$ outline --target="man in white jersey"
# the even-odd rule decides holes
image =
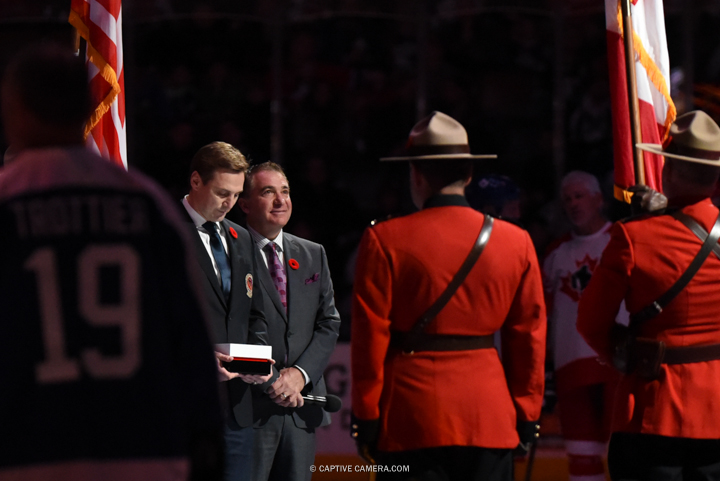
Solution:
[[[200,294],[192,280],[194,264],[186,243],[185,228],[174,202],[154,183],[139,174],[130,173],[84,148],[83,128],[90,106],[85,65],[67,46],[44,44],[24,50],[7,66],[2,89],[2,114],[7,140],[17,153],[14,160],[0,175],[0,480],[149,481],[220,480],[223,466],[222,419],[218,391],[216,362],[208,335]]]
[[[548,249],[543,265],[543,275],[549,326],[548,345],[554,356],[555,377],[557,389],[559,417],[569,459],[570,481],[605,481],[603,458],[606,452],[609,435],[608,425],[613,391],[619,375],[609,366],[598,362],[598,356],[581,337],[576,328],[578,302],[610,238],[610,223],[603,214],[603,198],[598,181],[592,174],[574,170],[564,177],[561,184],[561,202],[572,227],[571,232],[554,242]]]

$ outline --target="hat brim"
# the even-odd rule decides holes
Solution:
[[[700,158],[681,155],[665,152],[660,144],[646,143],[637,143],[636,147],[644,151],[646,151],[660,155],[681,160],[709,165],[713,166],[720,167],[720,159],[714,160]]]
[[[486,159],[497,158],[497,155],[493,154],[480,155],[462,154],[438,154],[436,155],[406,156],[388,157],[380,158],[380,161],[402,161],[425,160],[454,160],[477,159]]]

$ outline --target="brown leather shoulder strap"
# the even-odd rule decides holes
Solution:
[[[694,219],[690,216],[681,211],[678,211],[670,214],[675,218],[681,222],[702,241],[704,242],[708,235],[707,231]],[[715,243],[712,247],[713,253],[720,259],[720,244]]]
[[[486,214],[484,220],[483,225],[475,242],[470,252],[458,271],[453,278],[444,291],[438,298],[426,311],[413,326],[405,340],[405,351],[411,351],[414,344],[425,329],[444,307],[459,287],[462,284],[486,246],[492,230],[494,219],[490,216]]]
[[[662,295],[654,302],[635,314],[631,316],[631,328],[638,329],[639,325],[654,317],[662,311],[687,285],[697,272],[715,246],[717,246],[717,242],[720,237],[720,214],[717,218],[709,234],[705,233],[701,238],[697,231],[698,227],[704,233],[704,229],[693,219],[680,211],[677,211],[671,215],[679,220],[698,236],[704,242],[701,248],[686,270],[676,282]],[[696,226],[690,227],[693,223]]]

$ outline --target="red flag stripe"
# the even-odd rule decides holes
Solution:
[[[615,34],[608,32],[608,44],[610,83],[611,96],[613,100],[613,114],[612,118],[614,145],[616,198],[628,201],[631,194],[625,190],[635,184],[635,173],[632,148],[630,116],[627,88],[625,77],[625,58],[623,40]],[[665,128],[656,123],[654,107],[646,101],[639,100],[642,142],[651,143],[661,143],[661,130]],[[662,156],[648,152],[643,152],[645,169],[646,185],[656,190],[660,191],[662,187],[661,176],[663,161]]]
[[[633,5],[633,43],[636,54],[635,63],[636,69],[641,137],[640,142],[661,144],[676,114],[669,92],[669,65],[661,0],[634,0]],[[629,201],[631,194],[626,190],[635,184],[635,175],[629,103],[628,99],[622,19],[619,2],[615,0],[605,0],[610,89],[613,115],[614,164],[615,196],[621,200]],[[663,156],[643,151],[643,163],[645,171],[645,183],[652,188],[660,191],[662,187],[661,178]]]
[[[99,4],[116,19],[120,17],[121,6],[120,2],[113,0],[91,0]]]
[[[90,22],[88,25],[90,33],[90,40],[93,46],[103,57],[116,73],[118,69],[117,58],[117,46],[115,40],[117,37],[117,20],[99,6],[96,2],[92,2],[90,12]]]
[[[648,53],[639,35],[633,31],[633,47],[640,63],[644,67],[650,81],[667,102],[667,111],[665,116],[661,125],[662,139],[666,138],[670,127],[676,116],[676,110],[668,87],[668,83],[660,70]],[[620,8],[618,4],[618,24],[621,37],[624,36]],[[635,0],[632,4],[636,4],[639,0]]]
[[[89,85],[96,107],[86,126],[86,134],[89,146],[104,156],[127,168],[126,151],[124,83],[121,24],[121,0],[71,0],[72,9],[69,20],[87,42],[87,60],[89,64]]]
[[[97,118],[86,128],[92,128],[103,114],[108,110],[110,105],[120,93],[122,90],[112,69],[104,60],[100,54],[88,43],[88,57],[91,62],[99,68],[99,74],[94,76],[91,80],[91,92],[95,100],[101,102],[96,108],[96,112]],[[97,86],[102,84],[99,79],[102,79],[110,85],[109,89]],[[93,82],[96,78],[98,82]]]
[[[114,43],[110,41],[98,27],[91,24],[89,27],[91,43],[96,52],[100,55],[105,63],[112,69],[114,73],[118,73],[117,56]],[[100,67],[95,61],[94,63]]]
[[[119,95],[117,99],[118,112],[119,118],[123,126],[125,125],[125,106],[124,85],[124,68],[120,73],[118,81],[119,86],[120,85],[124,95]]]

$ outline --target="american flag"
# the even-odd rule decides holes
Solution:
[[[121,0],[71,0],[71,9],[69,21],[86,41],[86,60],[88,67],[90,88],[95,108],[85,128],[88,145],[94,151],[127,169],[127,160],[122,30],[122,15]]]
[[[631,7],[633,22],[633,42],[635,53],[635,68],[642,138],[638,142],[662,144],[677,113],[670,94],[669,58],[665,30],[662,0],[632,0]],[[616,0],[605,0],[606,24],[613,124],[615,180],[615,198],[629,202],[631,194],[626,189],[635,184],[635,178],[629,104],[626,78],[625,55],[623,40],[624,36],[620,3]],[[661,175],[663,160],[661,156],[644,151],[645,184],[661,192]]]

